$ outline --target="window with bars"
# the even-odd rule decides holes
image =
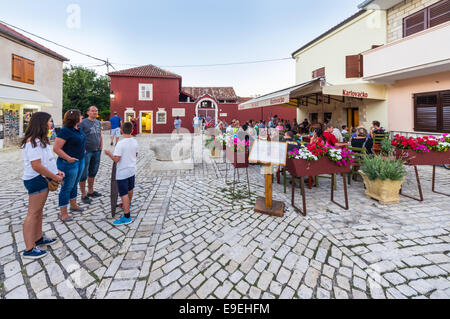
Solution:
[[[406,37],[416,33],[449,21],[450,21],[450,0],[443,0],[436,3],[407,17],[403,21],[403,36]]]
[[[431,132],[443,132],[450,133],[450,91],[440,91],[438,92],[422,93],[414,95],[414,123],[415,121],[414,130],[416,131]]]
[[[153,99],[153,85],[151,84],[139,84],[139,100],[144,101],[152,101]]]

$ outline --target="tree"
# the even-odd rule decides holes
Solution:
[[[84,115],[90,106],[95,105],[99,111],[100,118],[105,119],[109,118],[110,108],[110,92],[109,77],[98,75],[95,70],[88,69],[81,66],[70,66],[70,68],[64,68],[63,73],[63,113],[71,109],[79,109]]]

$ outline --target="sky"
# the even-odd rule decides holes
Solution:
[[[109,59],[117,70],[125,69],[140,65],[152,64],[182,76],[182,86],[233,86],[238,96],[245,97],[265,94],[295,85],[295,61],[291,59],[273,62],[206,67],[179,67],[185,66],[242,62],[289,58],[294,51],[356,12],[362,0],[168,0],[161,1],[147,0],[39,0],[14,0],[14,6],[10,0],[0,0],[0,20],[58,43],[102,59]],[[91,67],[101,74],[106,74],[106,67],[99,67],[100,62],[24,34],[70,59],[70,63]]]

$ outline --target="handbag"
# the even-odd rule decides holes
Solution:
[[[59,187],[59,182],[56,181],[48,178],[47,177],[43,177],[47,180],[48,186],[49,191],[52,192],[57,191]]]

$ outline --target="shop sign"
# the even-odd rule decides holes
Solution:
[[[361,91],[363,92],[359,92],[351,91],[353,90],[348,91],[344,89],[343,90],[343,94],[341,95],[345,96],[357,98],[368,98],[369,94],[367,92]]]
[[[172,111],[172,117],[185,117],[185,108],[173,108]]]

